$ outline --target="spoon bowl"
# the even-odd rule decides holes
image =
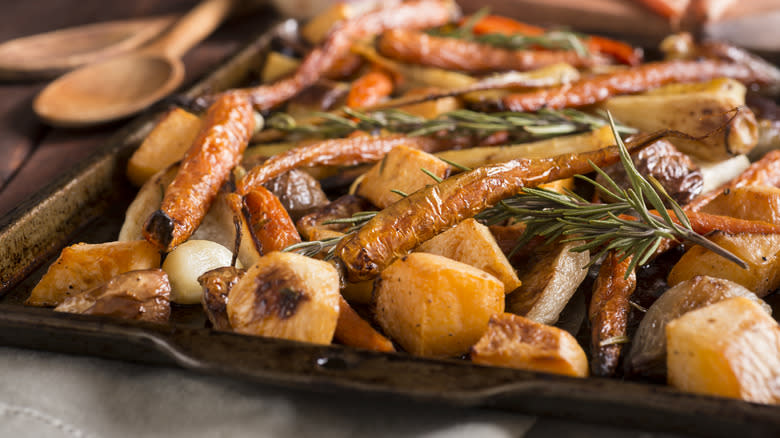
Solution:
[[[100,120],[114,120],[144,109],[175,90],[184,78],[184,67],[179,60],[162,55],[142,52],[117,57],[76,70],[63,76],[44,89],[36,98],[33,104],[34,111],[46,122],[54,125],[68,127],[79,127],[91,125]]]

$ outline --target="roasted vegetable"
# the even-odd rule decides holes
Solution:
[[[357,189],[356,194],[371,201],[374,205],[382,209],[404,197],[399,193],[411,194],[426,186],[436,182],[430,174],[440,179],[445,179],[450,170],[450,165],[430,154],[406,146],[402,144],[388,152],[382,160],[365,173]]]
[[[532,262],[520,269],[518,276],[523,283],[519,288],[507,296],[506,311],[522,316],[541,324],[554,324],[558,319],[561,312],[567,304],[587,275],[590,256],[588,251],[580,252],[571,251],[583,242],[568,242],[561,244],[545,246],[537,250],[532,257]]]
[[[615,373],[623,347],[626,341],[628,316],[630,309],[629,299],[636,287],[636,273],[628,270],[631,261],[630,257],[622,260],[614,251],[608,254],[600,267],[598,276],[595,282],[588,313],[591,324],[591,372],[598,376],[609,376]]]
[[[173,108],[164,115],[130,158],[127,165],[127,175],[129,180],[137,186],[141,186],[156,173],[168,167],[182,158],[197,136],[201,123],[200,119],[196,116],[179,108]]]
[[[311,233],[316,228],[324,229],[334,231],[343,231],[349,228],[350,224],[341,224],[337,223],[329,224],[324,223],[336,219],[350,218],[354,213],[370,210],[370,204],[366,199],[353,195],[345,195],[315,210],[298,220],[296,226],[302,237],[307,240],[317,240],[312,237]]]
[[[615,118],[628,125],[644,131],[654,131],[660,129],[673,129],[702,138],[696,141],[681,139],[669,140],[682,151],[707,161],[719,161],[735,155],[748,153],[758,142],[758,125],[753,112],[744,106],[746,87],[733,79],[719,78],[704,83],[688,84],[671,84],[638,95],[613,97],[602,103],[601,108],[610,111]],[[722,135],[708,135],[721,129],[727,124],[728,128],[724,129]]]
[[[521,282],[511,265],[496,242],[489,229],[472,218],[468,218],[452,228],[421,244],[415,251],[440,255],[467,264],[491,274],[504,284],[504,291],[508,294],[521,286]]]
[[[202,294],[202,288],[197,279],[203,274],[214,269],[231,265],[233,255],[231,251],[217,243],[204,240],[189,240],[176,248],[167,255],[163,263],[162,268],[167,274],[170,280],[171,288],[171,300],[179,304],[195,304],[201,302]]]
[[[335,268],[328,263],[292,253],[273,252],[263,256],[255,265],[248,269],[246,273],[230,291],[227,304],[227,312],[231,327],[239,333],[288,339],[320,344],[329,344],[333,337],[339,316],[339,276]]]
[[[368,322],[361,318],[343,297],[340,297],[339,304],[339,316],[334,335],[334,339],[345,345],[364,349],[385,352],[391,352],[395,351],[392,342],[375,330]]]
[[[316,179],[306,172],[299,170],[291,170],[265,183],[264,186],[277,197],[285,209],[293,220],[297,220],[317,207],[321,207],[327,204],[328,200],[319,183]]]
[[[251,235],[258,252],[262,255],[275,251],[279,251],[291,245],[301,241],[300,237],[291,218],[278,199],[268,190],[261,186],[247,193],[244,198],[244,213],[247,219]]]
[[[780,387],[776,384],[780,378],[780,325],[755,302],[743,297],[735,297],[690,312],[668,323],[666,328],[668,383],[686,392],[737,398],[753,402],[775,404],[780,403]]]
[[[231,330],[230,324],[227,313],[227,303],[230,290],[235,286],[246,271],[230,266],[225,266],[208,271],[197,278],[198,283],[202,286],[203,290],[201,298],[201,302],[204,312],[211,323],[214,329],[227,331]]]
[[[191,236],[203,219],[217,193],[228,177],[233,167],[239,163],[240,157],[247,145],[253,130],[255,122],[251,107],[247,99],[239,94],[224,94],[210,107],[203,121],[198,135],[182,161],[176,176],[167,189],[160,209],[149,217],[144,227],[144,235],[148,241],[163,250],[170,251]]]
[[[163,199],[166,188],[174,178],[178,170],[178,166],[174,165],[166,169],[161,170],[146,180],[125,212],[125,219],[120,230],[117,241],[125,241],[140,240],[144,239],[143,232],[144,223],[153,212],[159,209]]]
[[[771,308],[752,292],[738,284],[728,280],[704,276],[698,276],[689,280],[679,283],[665,292],[646,312],[632,340],[631,350],[627,362],[631,373],[661,377],[665,375],[666,367],[666,341],[665,328],[667,323],[681,316],[690,311],[733,297],[744,297],[759,303],[766,312],[771,314]]]
[[[33,289],[25,304],[40,306],[53,306],[62,303],[65,299],[102,285],[115,276],[129,271],[160,268],[160,255],[155,247],[143,240],[137,241],[112,242],[97,244],[89,244],[81,243],[64,248],[61,253]]]
[[[572,335],[563,330],[538,323],[526,318],[508,313],[491,315],[487,331],[471,349],[471,358],[473,362],[486,365],[500,366],[579,377],[586,377],[588,373],[588,365],[585,353]]]
[[[627,70],[622,70],[586,78],[572,84],[507,95],[503,98],[502,103],[505,108],[512,111],[535,111],[543,108],[556,109],[589,105],[601,102],[612,96],[639,92],[677,82],[693,82],[713,79],[719,77],[730,77],[746,84],[765,80],[754,75],[753,71],[742,65],[717,61],[703,60],[705,61],[672,61],[649,63]]]
[[[376,105],[393,92],[393,80],[391,76],[379,69],[373,69],[353,82],[346,100],[346,105],[351,108],[357,108],[370,107]]]
[[[584,67],[606,62],[603,58],[597,55],[588,57],[580,55],[575,51],[549,50],[511,50],[459,39],[432,36],[422,32],[406,29],[395,29],[384,33],[378,40],[378,51],[385,56],[405,62],[430,66],[446,69],[478,73],[483,72],[493,72],[499,70],[516,70],[523,71],[532,70],[559,63],[566,63],[576,67]]]
[[[745,186],[724,191],[716,198],[705,206],[701,211],[706,213],[729,216],[741,219],[758,220],[780,225],[780,188],[763,186]]]
[[[117,275],[104,284],[67,298],[53,310],[54,311],[105,316],[123,319],[140,320],[162,323],[167,322],[170,316],[170,294],[171,288],[165,273],[159,269],[132,271]]]
[[[382,329],[408,352],[416,355],[438,357],[456,356],[465,353],[486,332],[490,315],[504,312],[504,286],[498,279],[476,268],[438,255],[422,253],[413,253],[397,261],[384,270],[375,287],[376,317]]]
[[[698,246],[693,247],[687,251],[669,273],[668,282],[672,286],[700,275],[704,275],[731,280],[743,286],[762,297],[774,290],[780,285],[780,234],[761,234],[751,233],[729,234],[717,232],[708,238],[712,241],[735,254],[747,263],[748,269],[743,269],[734,263],[716,255]]]

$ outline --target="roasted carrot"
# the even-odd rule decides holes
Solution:
[[[275,156],[248,172],[238,185],[238,193],[243,194],[273,178],[293,168],[321,165],[353,165],[378,161],[393,148],[401,144],[430,152],[437,150],[440,146],[440,142],[426,137],[410,137],[403,135],[392,135],[380,137],[374,136],[363,135],[349,138],[325,140],[312,143],[308,143]]]
[[[614,251],[610,251],[602,263],[594,286],[593,293],[589,307],[589,319],[591,323],[591,372],[597,376],[609,376],[613,375],[617,367],[625,338],[630,307],[629,299],[636,287],[636,276],[633,271],[626,277],[626,273],[631,261],[631,256],[620,262],[620,257]]]
[[[239,162],[252,134],[255,121],[249,100],[243,95],[238,93],[228,93],[222,95],[209,107],[195,141],[186,153],[175,177],[166,190],[160,210],[153,213],[146,221],[143,232],[145,237],[149,242],[168,252],[191,236],[200,224],[220,188],[227,179],[231,171]]]
[[[363,64],[363,58],[357,54],[351,53],[347,53],[339,58],[335,59],[328,70],[323,73],[323,76],[329,79],[337,80],[341,80],[355,74]]]
[[[389,96],[393,91],[393,79],[391,76],[379,69],[373,69],[353,82],[347,97],[346,106],[353,108],[361,108],[373,106],[381,102],[381,100]]]
[[[577,154],[566,154],[544,159],[519,159],[497,164],[485,166],[447,178],[442,182],[417,191],[382,210],[354,234],[340,242],[335,252],[344,266],[349,282],[372,279],[397,258],[406,254],[422,242],[430,238],[527,187],[534,187],[544,183],[592,171],[591,162],[601,167],[618,161],[618,150],[616,145],[599,150]],[[638,137],[626,143],[629,150],[642,148],[658,140],[659,136],[668,133],[655,133]]]
[[[691,0],[637,0],[655,12],[675,22],[681,19],[681,18],[685,13]]]
[[[702,61],[671,61],[650,63],[635,67],[629,70],[623,70],[582,79],[574,83],[531,91],[507,95],[502,99],[503,106],[508,110],[522,112],[539,110],[543,108],[556,109],[571,107],[579,107],[594,104],[616,95],[639,92],[676,82],[693,82],[713,79],[717,77],[730,77],[746,83],[762,82],[764,78],[756,76],[751,68],[732,63],[710,60]]]
[[[343,344],[348,346],[383,352],[394,352],[395,349],[391,341],[374,329],[369,323],[359,316],[344,298],[339,296],[339,315],[334,335],[334,339]]]
[[[472,30],[475,35],[494,34],[534,36],[543,35],[547,31],[543,28],[520,22],[506,17],[491,15],[484,17],[473,26]],[[634,66],[640,64],[642,57],[642,51],[622,42],[602,37],[594,36],[587,36],[583,38],[586,47],[592,52],[601,53],[609,55],[622,63]]]
[[[334,63],[347,55],[353,42],[395,28],[425,28],[445,24],[458,16],[459,12],[452,2],[445,0],[415,0],[383,8],[370,12],[352,20],[347,20],[332,31],[322,46],[313,49],[306,57],[293,75],[269,85],[240,89],[239,92],[246,94],[257,110],[268,110],[282,103],[316,82],[325,72],[330,71]]]
[[[382,34],[377,43],[377,50],[385,56],[409,63],[420,64],[439,68],[479,73],[500,70],[532,70],[559,63],[565,63],[578,67],[591,66],[595,64],[604,63],[604,59],[598,56],[585,57],[571,50],[516,50],[501,48],[475,42],[452,38],[432,36],[418,31],[406,29],[395,29]]]
[[[277,197],[263,186],[257,186],[244,195],[244,213],[247,218],[253,240],[258,250],[261,255],[267,254],[273,251],[279,251],[293,244],[300,243],[301,240],[293,221]]]

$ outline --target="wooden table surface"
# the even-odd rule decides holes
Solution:
[[[32,110],[32,100],[47,82],[0,82],[0,215],[4,215],[66,170],[94,152],[126,121],[117,122],[97,128],[70,130],[49,127],[38,120]],[[31,2],[16,2],[0,16],[0,43],[15,38],[72,26],[110,20],[174,13],[184,13],[196,4],[197,0],[139,0],[116,2],[101,0],[61,1],[54,0],[38,0]],[[261,6],[230,19],[205,41],[189,52],[183,59],[187,71],[184,89],[239,49],[253,37],[263,32],[274,12],[270,9]]]

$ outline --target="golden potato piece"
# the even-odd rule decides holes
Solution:
[[[517,275],[488,228],[470,217],[452,228],[421,244],[415,251],[440,255],[467,264],[484,271],[498,278],[504,285],[505,294],[511,292],[521,285]]]
[[[707,213],[734,217],[749,220],[758,220],[776,224],[780,224],[780,188],[763,186],[744,186],[723,192],[704,207],[702,211]]]
[[[526,318],[508,313],[494,315],[490,318],[488,330],[471,351],[471,358],[473,362],[486,365],[500,366],[552,373],[585,378],[588,374],[587,358],[583,350],[572,335],[558,328],[538,323]]]
[[[144,240],[137,241],[112,242],[97,244],[80,243],[64,248],[58,258],[48,269],[39,282],[33,289],[26,304],[41,306],[54,306],[60,304],[67,298],[76,295],[103,284],[116,275],[135,270],[160,268],[160,254],[156,248]]]
[[[396,261],[383,271],[375,286],[376,318],[385,333],[395,340],[407,351],[413,354],[432,357],[443,357],[456,356],[465,353],[486,331],[490,316],[504,311],[504,285],[491,275],[472,266],[437,255],[424,253],[413,253]]]
[[[428,153],[402,145],[394,148],[378,163],[371,168],[365,175],[357,190],[356,194],[365,198],[381,209],[386,207],[402,198],[402,196],[390,190],[399,190],[406,194],[410,194],[428,185],[435,184],[435,180],[421,170],[424,169],[442,179],[446,177],[450,167],[447,163]]]
[[[278,52],[273,51],[268,54],[261,75],[261,79],[263,83],[270,83],[278,80],[295,72],[301,63],[300,60],[283,54]]]
[[[200,128],[200,118],[180,108],[175,108],[166,113],[131,157],[128,163],[127,172],[128,177],[133,184],[140,186],[155,174],[181,159],[193,142]]]
[[[330,344],[333,338],[339,316],[339,276],[337,271],[331,264],[294,253],[272,252],[261,257],[231,289],[228,296],[227,313],[231,327],[238,333],[287,339],[320,344]]]
[[[736,398],[752,402],[776,404],[780,403],[780,325],[755,302],[743,297],[735,297],[690,312],[668,323],[666,329],[668,381],[672,386],[687,392]]]
[[[301,34],[309,43],[318,44],[324,40],[332,28],[340,22],[359,15],[354,6],[348,3],[340,2],[331,6],[327,9],[310,19],[307,23],[301,30]]]
[[[53,310],[62,312],[107,316],[117,318],[133,320],[140,320],[163,323],[168,321],[170,314],[170,297],[171,287],[165,272],[159,269],[147,269],[127,272],[114,277],[106,283],[75,296],[68,297]]]
[[[780,250],[780,234],[754,234],[750,233],[728,234],[718,232],[708,238],[714,242],[734,254],[747,263],[748,269],[743,269],[736,264],[714,253],[699,246],[695,246],[688,250],[671,270],[668,277],[668,284],[672,286],[700,275],[704,275],[731,280],[743,286],[754,293],[759,297],[763,297],[780,286],[780,258],[778,254]]]

